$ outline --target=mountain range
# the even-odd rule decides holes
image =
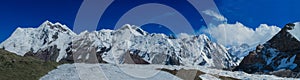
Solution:
[[[51,61],[65,63],[99,63],[122,64],[157,64],[170,65],[193,66],[201,66],[220,69],[224,69],[238,71],[243,71],[249,73],[253,73],[272,74],[283,77],[300,77],[299,70],[300,72],[300,59],[299,55],[300,51],[300,23],[289,23],[271,39],[263,44],[258,45],[256,48],[245,44],[228,48],[218,43],[211,41],[209,37],[204,34],[198,35],[191,35],[183,33],[179,34],[177,38],[163,34],[155,33],[149,33],[145,31],[137,26],[127,24],[116,30],[110,30],[106,29],[91,32],[85,31],[79,34],[75,33],[65,25],[58,23],[54,23],[46,21],[37,28],[17,28],[9,38],[0,44],[0,48],[17,54],[21,56],[32,56],[45,61]]]
[[[227,51],[225,47],[217,43],[212,42],[206,35],[190,35],[182,33],[176,39],[170,36],[167,36],[164,34],[149,33],[136,26],[127,24],[119,29],[115,30],[103,30],[91,32],[86,31],[79,34],[75,33],[65,25],[58,23],[53,23],[46,21],[37,28],[17,28],[13,34],[6,40],[0,44],[0,47],[4,49],[22,56],[33,56],[41,59],[47,61],[51,61],[72,63],[75,62],[96,63],[100,62],[101,63],[124,64],[154,64],[175,65],[179,65],[190,66],[199,65],[216,68],[222,69],[226,69],[237,65],[238,60]]]

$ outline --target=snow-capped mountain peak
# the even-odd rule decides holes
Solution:
[[[281,72],[287,71],[287,72],[283,74],[299,74],[300,69],[299,64],[300,66],[300,53],[300,43],[299,39],[300,35],[299,33],[300,29],[300,26],[298,22],[296,23],[289,23],[278,33],[271,39],[264,44],[260,45],[257,46],[255,50],[254,50],[248,53],[250,54],[246,56],[235,70],[241,70],[250,73],[263,72],[261,73],[273,74],[272,71],[277,71],[282,69],[284,71],[278,71]],[[286,75],[278,74],[278,76],[289,77],[300,77],[300,76],[294,75]]]
[[[47,20],[47,21],[44,22],[37,28],[43,30],[47,29],[54,30],[60,32],[67,33],[72,35],[76,35],[76,33],[74,33],[71,29],[70,30],[68,26],[67,28],[67,26],[60,23],[59,22],[53,23]]]
[[[149,34],[137,26],[127,24],[119,29],[115,30],[103,30],[91,32],[83,32],[78,35],[74,33],[66,26],[59,23],[52,23],[47,21],[37,28],[18,28],[11,37],[2,43],[1,42],[0,48],[5,46],[5,50],[11,51],[23,56],[34,56],[40,58],[44,60],[58,61],[77,62],[89,62],[87,63],[104,62],[118,64],[132,64],[130,63],[139,64],[158,64],[195,66],[196,65],[200,65],[209,67],[222,68],[228,68],[237,65],[235,61],[231,55],[227,52],[226,48],[221,45],[217,43],[211,42],[206,35],[200,35],[196,36],[194,35],[182,34],[180,38],[176,39],[172,39],[167,36],[163,34],[157,34],[155,33]]]
[[[46,21],[37,28],[17,28],[13,34],[6,40],[0,44],[0,47],[4,48],[9,51],[16,53],[19,55],[23,56],[27,53],[29,52],[39,54],[37,53],[44,54],[54,55],[58,58],[56,59],[53,58],[54,61],[59,61],[66,53],[67,52],[63,50],[68,47],[68,43],[70,43],[73,36],[77,35],[73,32],[66,26],[59,23],[56,23],[54,24],[48,21]],[[55,50],[61,53],[62,54],[49,53],[49,51],[50,49]],[[42,55],[38,55],[41,56],[42,58]],[[44,56],[43,56],[44,58],[46,57]]]
[[[136,36],[143,36],[147,34],[148,33],[137,26],[128,24],[123,25],[120,29],[116,30],[119,31],[125,32],[123,31],[127,32],[126,31],[131,33],[135,35]]]

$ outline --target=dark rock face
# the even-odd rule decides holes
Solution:
[[[300,73],[298,72],[294,72],[290,70],[280,70],[272,72],[268,73],[270,74],[283,77],[292,77],[299,78],[300,77]]]
[[[84,40],[86,39],[82,39],[74,42],[69,43],[69,45],[70,47],[66,50],[67,54],[66,56],[68,57],[62,59],[61,62],[65,62],[72,63],[74,62],[79,63],[108,63],[102,59],[102,57],[103,53],[107,52],[112,48],[110,47],[111,48],[102,47],[98,47],[90,46],[93,42],[88,39]],[[98,51],[96,50],[100,49],[100,51]],[[81,43],[85,43],[86,44],[81,44]]]
[[[263,66],[260,66],[266,63],[263,59],[264,58],[259,57],[259,55],[255,52],[250,52],[249,55],[246,56],[237,68],[234,69],[237,70],[242,70],[248,73],[253,73],[261,70]]]
[[[74,63],[73,57],[73,53],[71,49],[71,47],[69,47],[66,49],[67,55],[68,56],[64,58],[59,62],[66,63]],[[73,44],[71,43],[67,44],[69,45]]]
[[[132,50],[128,50],[123,56],[124,62],[122,63],[131,64],[151,64],[149,63],[154,64],[158,64],[173,65],[180,65],[180,59],[174,55],[168,55],[161,53],[148,53],[141,51],[137,49],[130,49]],[[147,62],[150,61],[146,59],[149,59],[150,55],[154,55],[152,54],[158,54],[160,55],[156,55],[151,62]]]
[[[36,57],[42,60],[47,61],[56,61],[56,60],[58,57],[60,49],[59,50],[55,44],[54,46],[52,46],[50,47],[45,50],[40,50],[35,53],[34,53],[31,51],[26,53],[24,56],[31,56]]]
[[[57,28],[58,30],[62,31],[66,31],[68,30],[64,28],[60,25],[54,25],[50,23],[47,23],[48,27],[49,25],[51,29]]]
[[[270,40],[265,44],[268,45],[271,47],[283,52],[290,52],[298,50],[300,50],[300,42],[295,38],[288,32],[287,31],[287,30],[291,30],[294,28],[291,25],[293,24],[287,24],[283,29]]]
[[[168,59],[166,63],[166,65],[180,65],[179,58],[174,56],[167,56],[168,58],[166,59]]]
[[[256,50],[250,52],[242,61],[234,70],[237,71],[244,71],[248,73],[258,73],[273,74],[277,76],[286,77],[300,77],[300,76],[295,75],[300,72],[300,66],[299,68],[300,62],[300,41],[299,41],[290,34],[287,30],[291,30],[293,29],[295,25],[290,23],[289,23],[277,34],[271,39],[269,41],[262,45],[258,45],[256,49]],[[294,75],[285,75],[287,74],[296,74]],[[287,73],[285,74],[280,74],[282,73]],[[277,71],[280,70],[282,71]]]
[[[104,47],[99,48],[102,49],[100,51],[96,53],[97,58],[99,63],[106,63],[108,62],[104,61],[102,57],[104,53],[109,51],[110,49],[111,51],[111,47],[108,48]]]
[[[150,64],[150,63],[144,60],[137,54],[138,52],[139,51],[130,52],[132,51],[127,51],[127,53],[125,53],[124,58],[124,63],[129,64]]]
[[[172,74],[182,79],[187,80],[201,80],[203,79],[199,78],[200,75],[207,74],[198,70],[192,69],[187,70],[183,69],[177,70],[172,70],[164,68],[161,69],[157,69],[159,70],[167,72]]]
[[[100,47],[85,47],[91,44],[91,42],[85,42],[88,44],[85,46],[81,46],[71,43],[67,44],[70,46],[66,49],[67,55],[66,53],[66,57],[62,58],[59,62],[64,63],[75,63],[73,62],[81,63],[85,62],[86,63],[108,63],[102,59],[102,57],[103,53],[107,52],[112,48]],[[55,44],[54,46],[50,46],[50,47],[44,50],[40,50],[35,53],[32,51],[27,52],[24,56],[31,56],[35,57],[44,61],[52,61],[56,62],[56,60],[58,57],[60,49],[59,50]],[[79,50],[75,51],[71,49],[75,49],[76,48]],[[96,51],[98,48],[102,50],[98,51]]]

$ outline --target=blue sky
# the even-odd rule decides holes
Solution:
[[[0,2],[0,38],[0,42],[8,38],[14,30],[18,27],[36,27],[46,20],[50,20],[52,22],[59,22],[68,25],[72,29],[77,12],[83,0],[4,0]],[[291,22],[296,22],[300,20],[300,12],[299,8],[300,2],[299,0],[215,0],[216,3],[222,15],[223,15],[228,19],[228,23],[234,23],[237,21],[251,28],[255,28],[264,23],[269,25],[284,26],[284,24]],[[203,25],[205,25],[203,22],[199,21],[202,17],[198,15],[196,11],[182,0],[175,1],[173,0],[168,1],[152,0],[143,1],[131,0],[119,0],[114,3],[115,6],[110,6],[102,19],[99,26],[106,26],[101,28],[106,28],[111,29],[112,24],[116,21],[118,16],[122,16],[122,12],[126,12],[126,10],[131,8],[140,3],[150,2],[154,2],[166,4],[170,4],[174,7],[185,15],[191,23],[194,28],[199,28]],[[147,29],[151,32],[155,32],[155,30],[151,31],[152,27]]]

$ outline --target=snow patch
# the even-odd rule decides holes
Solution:
[[[89,59],[90,53],[88,53],[85,58],[87,61]]]
[[[299,41],[300,41],[300,22],[295,22],[297,23],[293,23],[295,24],[294,29],[290,30],[287,31],[292,35]]]
[[[208,74],[204,74],[199,76],[202,80],[222,80],[218,78],[217,78],[214,76]]]
[[[285,58],[281,60],[280,64],[277,68],[277,70],[284,68],[288,68],[292,70],[297,67],[297,63],[296,65],[294,62],[296,55],[292,56],[294,57],[289,58],[289,61],[288,58]]]
[[[279,54],[276,49],[272,48],[267,50],[270,52],[271,56],[270,58],[266,58],[267,60],[267,65],[269,65],[276,56],[277,58],[278,53]]]

